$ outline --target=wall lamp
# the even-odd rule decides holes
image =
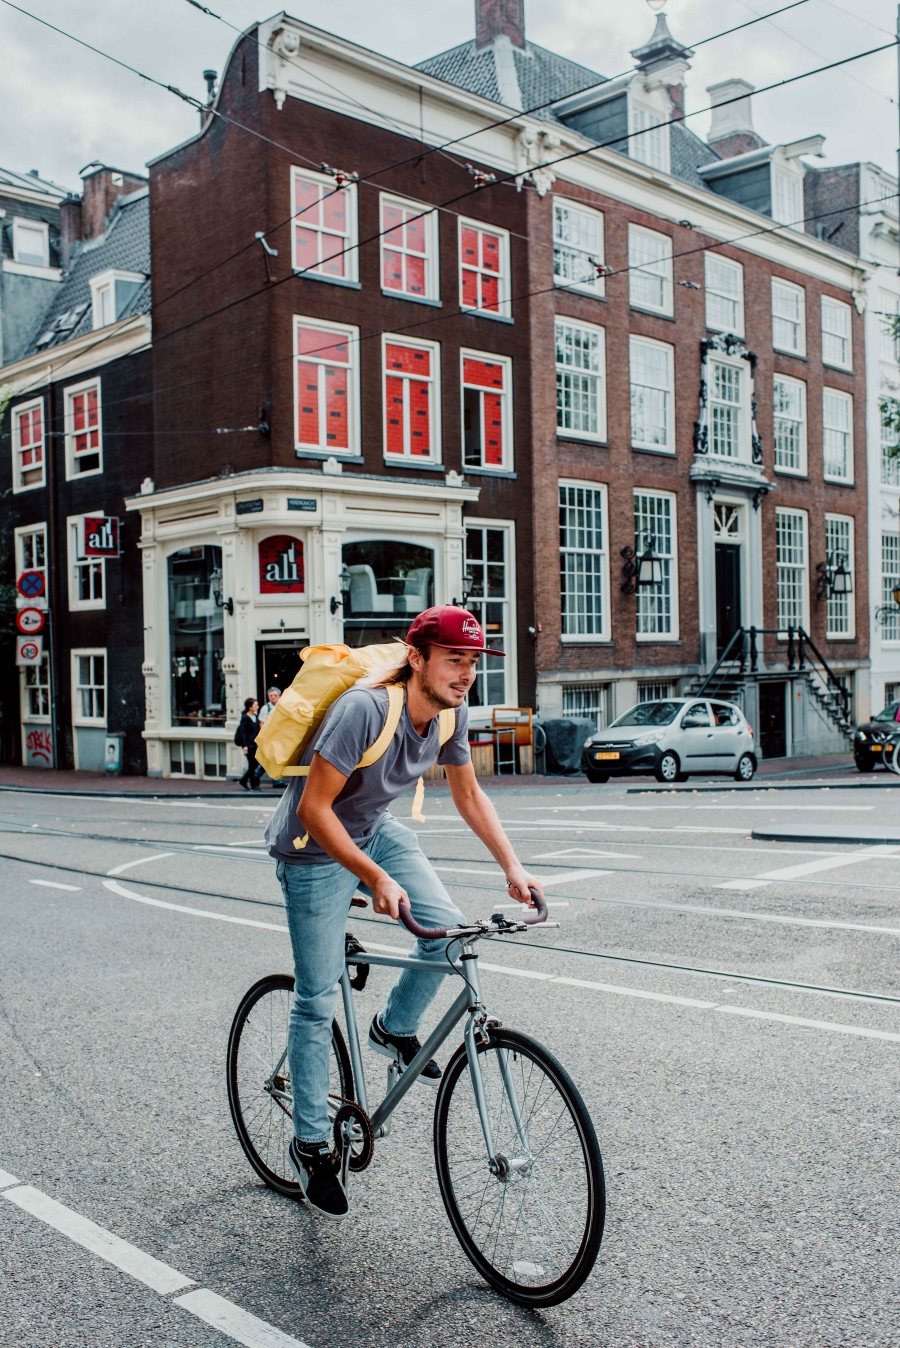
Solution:
[[[220,568],[215,567],[210,574],[212,597],[216,607],[233,616],[234,610],[234,603],[233,598],[223,599],[222,572]]]
[[[345,563],[342,567],[339,578],[339,584],[342,595],[349,594],[351,587],[352,577],[350,572]],[[338,609],[344,607],[345,603],[344,599],[338,599],[332,595],[330,602],[330,611],[332,615],[336,614]]]

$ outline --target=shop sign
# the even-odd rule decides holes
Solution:
[[[34,607],[26,607],[18,610],[16,617],[16,625],[18,632],[26,636],[33,636],[42,631],[46,615],[44,610]]]
[[[298,539],[285,535],[277,535],[262,540],[259,544],[259,585],[261,594],[304,593],[304,576],[303,543]]]
[[[16,666],[36,666],[40,664],[43,652],[43,639],[41,635],[31,636],[18,635],[16,639]]]
[[[119,532],[120,520],[116,517],[85,517],[83,523],[83,556],[87,558],[120,557]]]
[[[17,581],[17,587],[19,594],[28,599],[42,598],[45,593],[45,579],[43,571],[29,570],[20,574]]]

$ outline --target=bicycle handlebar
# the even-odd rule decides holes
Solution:
[[[400,920],[410,933],[419,939],[426,940],[434,940],[447,938],[448,928],[438,928],[430,929],[420,926],[413,916],[409,904],[401,901],[399,908],[399,916]],[[548,908],[543,898],[535,888],[530,887],[529,891],[537,912],[537,917],[523,919],[527,925],[535,925],[546,921],[548,916]]]

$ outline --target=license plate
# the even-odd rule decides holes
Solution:
[[[875,753],[876,752],[881,752],[883,747],[882,745],[878,744],[871,744],[871,752]]]
[[[598,752],[594,754],[595,760],[617,760],[621,757],[619,752]]]

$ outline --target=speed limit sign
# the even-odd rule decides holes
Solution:
[[[32,636],[42,631],[45,621],[45,615],[44,611],[35,607],[26,607],[19,610],[16,615],[16,626],[18,631],[24,635]]]

